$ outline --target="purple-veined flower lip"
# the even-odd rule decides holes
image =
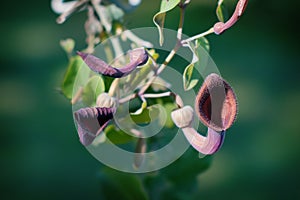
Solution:
[[[120,68],[115,68],[108,64],[104,61],[97,57],[93,55],[81,52],[78,51],[77,53],[83,60],[91,70],[97,73],[101,74],[105,76],[108,76],[116,78],[120,78],[128,75],[129,74],[139,66],[144,65],[148,60],[148,55],[147,51],[143,48],[138,48],[132,50],[128,52],[130,57],[130,62],[126,65]]]
[[[85,146],[86,146],[90,145],[93,141],[104,129],[112,119],[114,114],[116,110],[116,108],[92,107],[88,107],[86,108],[82,108],[77,111],[74,112],[74,116],[78,129],[78,133],[80,140],[81,143]]]

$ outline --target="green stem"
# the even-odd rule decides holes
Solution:
[[[181,43],[182,45],[192,41],[208,35],[214,33],[214,30],[215,29],[211,28],[210,29],[204,32],[189,38],[185,40],[182,40]]]

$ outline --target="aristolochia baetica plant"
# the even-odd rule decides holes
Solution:
[[[183,40],[184,13],[192,0],[162,0],[159,12],[152,18],[159,31],[159,44],[164,45],[163,30],[167,14],[171,9],[179,8],[180,14],[176,40],[172,49],[161,64],[157,63],[158,53],[152,48],[153,44],[140,38],[124,26],[123,17],[127,12],[131,11],[140,4],[142,0],[129,0],[127,4],[119,0],[82,0],[65,2],[61,0],[52,0],[51,4],[54,11],[61,14],[57,19],[57,23],[61,24],[65,22],[68,17],[77,12],[82,11],[87,12],[87,18],[84,28],[87,35],[86,41],[87,45],[86,49],[79,51],[74,55],[75,42],[71,39],[63,40],[61,44],[69,56],[70,63],[62,84],[62,93],[75,105],[80,104],[84,107],[74,111],[74,117],[78,130],[80,142],[85,146],[92,144],[96,137],[101,134],[105,134],[106,128],[112,120],[118,109],[125,103],[137,98],[142,102],[140,108],[129,114],[139,123],[143,124],[147,123],[145,115],[149,114],[153,108],[149,99],[154,99],[164,105],[172,101],[173,110],[168,112],[174,124],[182,130],[187,140],[195,149],[203,154],[213,154],[219,150],[224,140],[226,131],[231,127],[236,118],[237,112],[237,100],[232,88],[219,74],[211,73],[206,77],[195,100],[194,108],[184,104],[181,97],[168,89],[169,83],[160,76],[180,48],[193,51],[197,58],[192,64],[186,67],[183,74],[183,84],[186,91],[194,88],[200,79],[192,80],[193,68],[195,63],[201,59],[197,52],[200,45],[209,52],[209,43],[204,37],[213,33],[220,35],[233,26],[244,13],[248,0],[239,0],[231,17],[225,22],[222,7],[223,0],[218,0],[217,13],[219,21],[206,31]],[[74,88],[75,79],[83,62],[93,73],[88,73],[87,79],[81,87]],[[107,45],[106,39],[111,37],[111,47],[105,49],[107,61],[94,55],[96,45],[100,43]],[[195,115],[207,128],[207,136],[200,135],[193,127],[193,122]],[[146,152],[147,139],[141,139],[136,143],[138,152]],[[128,41],[131,45],[132,49],[124,54],[119,38],[111,36],[120,36],[121,40]],[[163,93],[156,92],[155,83],[159,79]],[[125,95],[129,89],[134,93],[120,98],[118,91]],[[137,130],[132,129],[133,135],[142,136]],[[117,67],[114,63],[123,63]],[[140,163],[140,156],[135,163]],[[156,93],[146,93],[150,90]],[[113,128],[116,124],[112,123]],[[117,56],[115,60],[113,55]]]

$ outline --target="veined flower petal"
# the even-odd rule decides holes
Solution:
[[[99,58],[96,57],[90,54],[88,54],[81,52],[77,52],[77,54],[81,57],[91,70],[97,73],[107,76],[118,78],[126,76],[139,66],[142,65],[146,63],[148,59],[148,55],[145,49],[143,48],[138,48],[128,52],[130,57],[130,61],[128,64],[121,68],[115,68],[105,62]]]
[[[95,138],[96,138],[112,119],[116,109],[114,108],[106,108],[95,107],[91,108],[82,108],[77,111],[74,112],[74,116],[78,127],[78,133],[80,140],[81,143],[85,146],[86,146],[92,143]]]

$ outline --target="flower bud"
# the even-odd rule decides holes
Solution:
[[[191,126],[193,120],[194,114],[194,112],[191,106],[183,106],[185,107],[176,110],[171,113],[171,117],[176,126],[180,128],[183,128]]]
[[[97,99],[96,104],[98,107],[104,107],[108,108],[117,107],[117,99],[113,97],[109,96],[109,94],[107,93],[103,93],[99,95],[98,95]]]

